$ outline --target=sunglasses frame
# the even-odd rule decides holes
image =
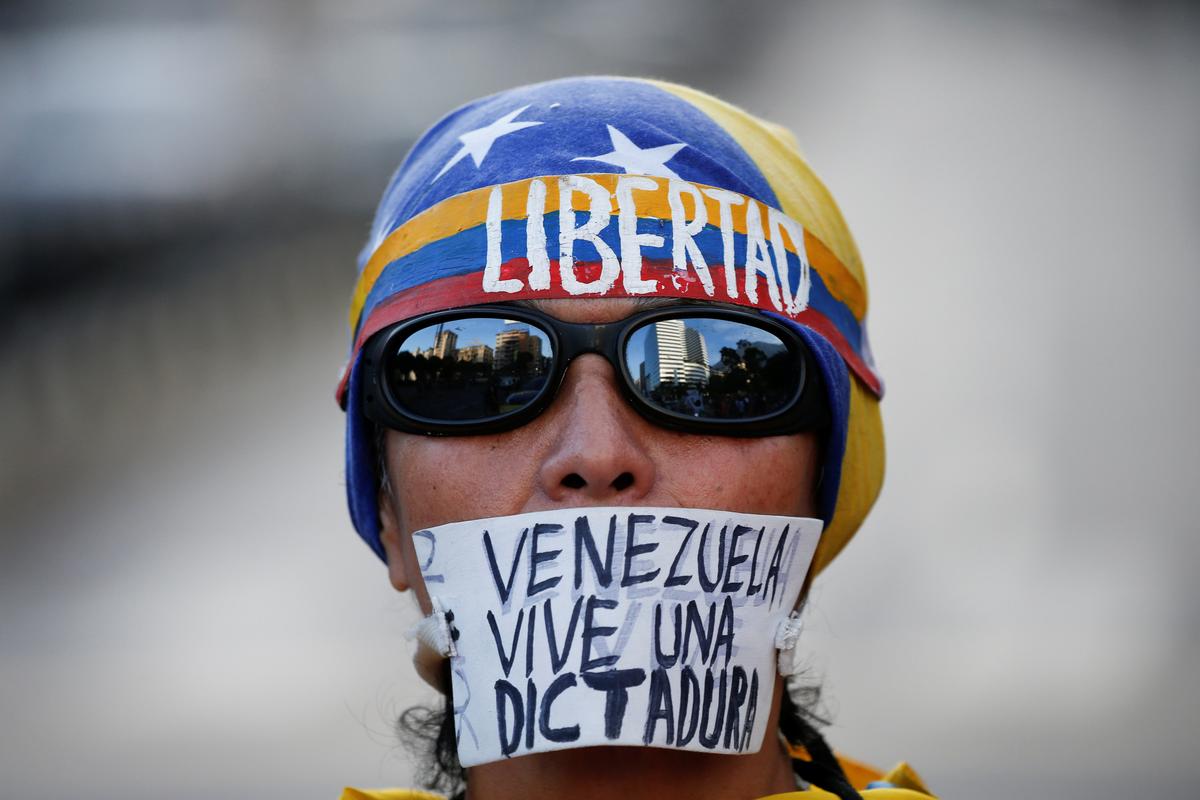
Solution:
[[[796,331],[760,313],[707,305],[676,305],[647,309],[610,323],[568,323],[536,310],[521,306],[492,304],[434,312],[393,324],[376,333],[363,347],[363,388],[362,411],[369,420],[386,428],[423,435],[481,435],[505,432],[525,425],[546,410],[557,395],[570,363],[581,354],[594,353],[606,358],[614,369],[621,395],[643,418],[666,429],[696,434],[738,437],[760,437],[826,429],[832,420],[815,359]],[[795,394],[785,406],[775,413],[744,419],[709,420],[669,411],[642,398],[622,356],[630,337],[641,328],[663,319],[711,318],[733,321],[766,331],[782,341],[801,372]],[[471,317],[493,318],[519,321],[534,326],[547,336],[553,354],[544,385],[527,405],[494,417],[460,422],[429,419],[406,411],[396,402],[383,375],[387,354],[418,329]]]

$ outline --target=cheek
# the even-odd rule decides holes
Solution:
[[[514,459],[511,453],[524,451],[510,441],[499,442],[499,437],[428,437],[388,432],[388,467],[394,494],[397,499],[401,527],[406,533],[451,522],[520,513],[525,499],[520,487],[528,487],[534,479],[529,459]]]
[[[675,467],[660,473],[669,484],[668,491],[679,505],[737,510],[755,513],[815,516],[817,512],[813,491],[818,471],[818,449],[814,437],[810,433],[761,439],[733,439],[722,437],[691,437],[665,449],[661,460]]]

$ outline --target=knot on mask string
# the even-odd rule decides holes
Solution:
[[[802,629],[799,610],[793,610],[788,617],[780,621],[775,637],[775,647],[779,650],[778,659],[778,671],[782,676],[787,677],[797,673],[800,669],[798,654],[796,646]]]
[[[433,596],[431,602],[433,608],[432,612],[409,628],[404,635],[407,640],[417,639],[441,655],[452,657],[457,655],[456,642],[460,633],[454,625],[454,613],[445,607],[440,598]]]

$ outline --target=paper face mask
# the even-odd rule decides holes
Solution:
[[[791,650],[798,630],[792,610],[822,530],[821,520],[678,508],[585,508],[548,511],[450,524],[413,533],[417,556],[435,611],[418,626],[421,639],[450,657],[459,757],[464,767],[549,750],[609,744],[659,747],[719,753],[752,753],[761,749],[773,694],[777,648]]]

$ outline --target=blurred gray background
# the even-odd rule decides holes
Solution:
[[[38,0],[0,9],[0,785],[3,798],[336,798],[342,785],[406,785],[412,770],[389,730],[397,711],[428,696],[409,666],[410,599],[396,595],[343,512],[342,417],[331,396],[346,347],[345,309],[373,204],[414,136],[457,103],[516,84],[576,73],[642,74],[692,83],[791,127],[839,200],[869,265],[874,351],[888,381],[889,472],[883,496],[861,534],[818,583],[806,636],[812,675],[823,677],[837,748],[882,766],[907,758],[945,798],[1195,796],[1200,775],[1200,621],[1197,441],[1200,172],[1200,16],[1191,4],[1160,2],[554,2],[200,2],[192,0],[92,3]]]

